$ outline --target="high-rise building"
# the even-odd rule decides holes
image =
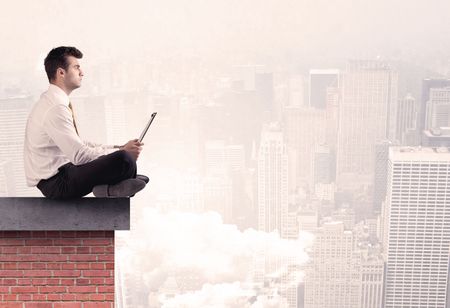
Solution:
[[[286,227],[288,210],[288,162],[286,150],[286,146],[284,142],[283,134],[274,124],[262,131],[258,157],[258,229],[267,232],[278,230],[281,236],[284,236],[284,225]]]
[[[328,222],[319,228],[313,245],[312,260],[310,265],[307,270],[305,277],[305,293],[304,308],[338,308],[342,307],[351,308],[361,308],[360,303],[361,292],[360,263],[360,257],[355,252],[356,239],[353,235],[352,231],[344,230],[344,224],[341,222]]]
[[[313,166],[313,170],[314,184],[320,183],[323,184],[329,184],[334,181],[335,170],[334,169],[334,156],[329,146],[325,145],[317,145],[314,154]]]
[[[373,209],[379,212],[381,209],[381,203],[385,200],[386,194],[387,174],[388,164],[388,160],[389,148],[392,144],[390,141],[387,140],[379,142],[375,145],[375,165],[373,187]]]
[[[429,130],[424,130],[422,133],[422,145],[426,147],[450,147],[450,127],[441,127],[439,128],[433,128]]]
[[[328,88],[334,87],[335,88],[339,86],[339,70],[335,69],[311,69],[309,75],[309,106],[314,108],[325,109],[327,106],[327,92]]]
[[[285,120],[284,133],[289,153],[290,173],[289,178],[293,181],[290,185],[290,190],[294,190],[297,186],[308,186],[312,188],[314,183],[313,178],[313,170],[314,152],[317,146],[325,143],[326,133],[326,111],[313,108],[288,107],[284,109],[284,116]]]
[[[428,129],[442,127],[450,127],[450,87],[446,87],[444,88],[431,88],[429,94],[429,99],[426,106],[426,118],[425,129]]]
[[[389,153],[389,162],[386,205],[384,211],[384,250],[386,265],[385,296],[385,308],[427,307],[444,308],[446,304],[449,267],[450,225],[450,210],[448,201],[450,197],[449,185],[450,181],[450,152],[448,148],[414,147],[391,147]]]
[[[404,98],[399,100],[398,108],[396,134],[396,141],[403,145],[411,145],[415,140],[415,136],[417,133],[416,129],[417,119],[417,108],[415,99],[408,93]]]
[[[342,189],[368,186],[372,182],[375,160],[375,145],[379,140],[390,139],[394,138],[395,128],[397,97],[397,88],[398,78],[397,73],[384,63],[380,61],[351,61],[347,66],[346,71],[342,74],[341,91],[341,99],[339,109],[339,124],[337,154],[337,184]]]
[[[418,123],[417,127],[418,127],[420,133],[425,129],[426,121],[426,107],[430,97],[430,90],[433,88],[441,88],[450,86],[450,79],[444,79],[433,78],[429,79],[424,79],[422,85],[422,89],[421,104],[419,112]]]
[[[382,308],[383,291],[384,271],[384,262],[381,256],[369,257],[364,258],[361,264],[361,283],[362,281],[361,290],[361,308]]]

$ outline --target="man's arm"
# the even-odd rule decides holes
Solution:
[[[87,163],[97,158],[102,155],[108,154],[109,151],[105,148],[101,147],[91,147],[85,144],[76,133],[72,120],[72,116],[68,107],[63,105],[57,105],[50,109],[44,117],[44,123],[43,127],[48,135],[55,143],[72,163],[76,165]]]

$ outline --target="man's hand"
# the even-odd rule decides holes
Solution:
[[[139,142],[138,139],[134,139],[129,141],[124,145],[119,148],[122,150],[128,151],[127,152],[136,160],[137,160],[144,144]]]

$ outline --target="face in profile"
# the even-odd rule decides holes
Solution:
[[[64,84],[67,89],[72,90],[76,89],[80,87],[83,75],[78,59],[72,56],[68,56],[67,58],[68,66],[66,70],[65,71],[64,80]]]

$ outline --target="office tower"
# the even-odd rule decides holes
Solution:
[[[305,208],[307,209],[302,209],[299,211],[297,219],[298,219],[299,231],[309,232],[313,233],[317,231],[318,225],[318,214],[316,209],[310,208]]]
[[[23,152],[26,123],[32,102],[32,98],[28,96],[19,95],[6,98],[0,98],[0,161],[7,161],[11,163],[12,173],[10,169],[6,180],[8,187],[15,188],[10,192],[14,192],[15,196],[36,196],[41,194],[35,187],[27,187],[26,182],[23,159]]]
[[[397,119],[396,137],[396,141],[403,145],[410,145],[415,142],[416,129],[417,119],[417,108],[415,99],[408,93],[403,99],[399,99]]]
[[[334,181],[334,172],[333,167],[334,157],[329,146],[325,145],[317,145],[314,154],[313,166],[314,178],[314,185],[319,183],[324,184],[329,184]]]
[[[426,105],[426,120],[425,129],[428,129],[442,127],[450,127],[450,86],[445,88],[431,88],[429,92],[429,99]]]
[[[207,141],[205,145],[205,170],[206,174],[225,174],[231,171],[239,172],[244,170],[245,164],[245,153],[243,145],[228,145],[222,140],[214,140],[210,141]]]
[[[308,267],[305,277],[305,295],[304,308],[361,308],[360,303],[361,293],[360,262],[360,257],[355,251],[356,240],[352,232],[344,229],[344,224],[341,222],[329,222],[324,224],[318,230],[313,246],[311,263]]]
[[[194,172],[189,173],[176,179],[175,188],[176,186],[177,206],[177,210],[183,211],[194,212],[200,213],[204,211],[204,186],[199,175]]]
[[[334,88],[339,87],[339,70],[335,69],[311,69],[309,75],[309,106],[320,109],[325,109],[327,106],[327,92],[328,88]]]
[[[289,177],[293,182],[288,189],[292,190],[301,186],[312,188],[314,183],[313,176],[313,169],[314,151],[318,145],[325,143],[326,133],[326,111],[313,108],[308,108],[288,107],[284,109],[284,117],[285,121],[284,132],[288,149],[290,166],[289,170],[290,174]]]
[[[375,148],[375,165],[373,185],[373,209],[376,211],[380,211],[382,202],[384,202],[386,195],[387,176],[388,164],[388,160],[389,148],[392,144],[390,141],[387,140],[376,143]]]
[[[363,258],[361,265],[361,301],[360,308],[382,308],[383,291],[384,269],[384,262],[381,255],[377,255],[371,256],[370,255]]]
[[[450,210],[449,206],[450,192],[448,188],[450,181],[450,151],[446,148],[416,147],[394,147],[389,149],[389,162],[386,207],[384,211],[384,250],[386,265],[385,296],[385,308],[427,307],[442,308],[446,307],[447,286],[448,282],[450,233]]]
[[[430,90],[433,88],[442,88],[450,86],[450,79],[439,79],[433,78],[431,79],[424,79],[422,85],[422,89],[421,104],[419,112],[418,126],[419,132],[420,133],[425,129],[426,123],[426,112],[427,108],[426,107],[430,97]]]
[[[287,223],[288,205],[288,163],[283,134],[274,124],[262,131],[258,157],[258,186],[258,230],[269,232],[277,230],[283,238],[284,234],[284,229]]]
[[[326,139],[325,137],[326,142],[330,147],[335,156],[336,150],[338,133],[339,111],[340,89],[336,87],[327,87],[327,99],[326,116],[325,114],[326,120]]]
[[[356,218],[355,210],[347,205],[334,211],[332,215],[332,219],[335,221],[339,221],[343,222],[345,230],[353,230],[354,226],[355,226]]]
[[[450,127],[442,127],[440,128],[433,128],[429,130],[424,130],[422,133],[422,145],[426,147],[450,147]]]
[[[341,90],[342,95],[339,108],[339,124],[337,154],[337,178],[338,186],[343,189],[353,189],[366,186],[372,182],[375,160],[375,145],[377,141],[394,137],[395,127],[397,95],[397,73],[384,63],[377,61],[353,61],[348,63],[346,70],[342,75]]]

